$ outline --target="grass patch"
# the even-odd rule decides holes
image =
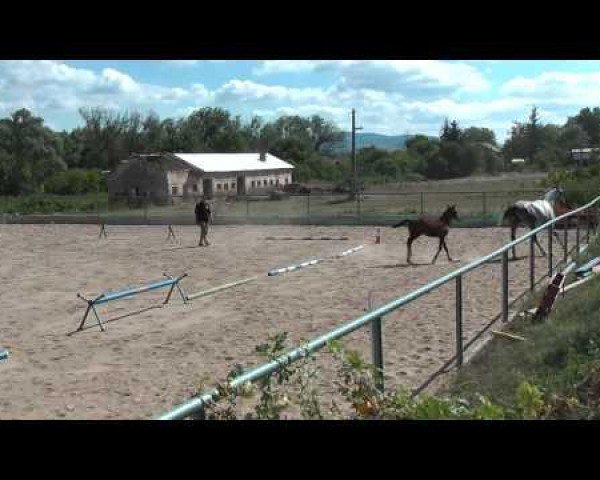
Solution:
[[[504,408],[514,408],[515,394],[525,384],[535,386],[541,393],[546,418],[600,418],[597,402],[600,397],[600,337],[600,279],[596,278],[559,300],[551,316],[543,323],[534,323],[530,320],[520,319],[512,323],[510,331],[526,338],[526,342],[514,342],[503,339],[495,339],[468,364],[457,375],[445,393],[469,400],[475,399],[482,395]],[[596,244],[593,251],[597,252],[600,247]]]
[[[63,195],[37,194],[18,197],[0,197],[0,212],[10,214],[18,214],[22,215],[37,214],[70,213],[77,213],[81,212],[88,213],[96,212],[107,208],[108,200],[106,193],[92,193],[81,195]]]

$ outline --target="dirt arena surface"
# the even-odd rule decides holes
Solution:
[[[300,344],[364,313],[371,290],[375,306],[390,301],[501,246],[509,238],[507,229],[452,229],[447,243],[456,263],[449,263],[442,251],[436,265],[429,265],[438,241],[423,237],[413,244],[413,266],[405,265],[407,228],[383,229],[383,244],[377,245],[364,233],[374,229],[365,227],[252,226],[217,226],[210,230],[211,247],[197,248],[197,227],[175,227],[179,243],[166,241],[167,227],[108,226],[108,239],[98,239],[98,225],[0,225],[0,346],[10,349],[11,359],[0,364],[0,419],[148,419],[186,400],[202,381],[221,381],[236,362],[250,368],[259,362],[253,348],[278,332],[287,331],[292,345]],[[383,319],[386,387],[418,385],[454,354],[455,285],[451,283]],[[164,272],[176,276],[186,271],[190,276],[181,283],[188,294],[258,274],[258,281],[195,300],[186,306],[175,292],[169,305],[107,323],[106,333],[96,326],[68,337],[81,320],[86,304],[75,296],[79,292],[88,296],[160,279]],[[465,335],[468,339],[500,311],[500,265],[497,261],[467,275],[463,281]],[[107,319],[163,300],[168,290],[158,290],[99,306],[99,312]],[[316,257],[328,256],[365,243],[366,248],[352,255],[270,278],[266,271]],[[528,285],[526,245],[517,250],[522,259],[510,263],[510,297],[514,297]],[[359,350],[370,361],[369,329],[353,333],[344,344]],[[349,236],[348,241],[266,240],[267,236]],[[546,258],[536,257],[536,274],[546,272]],[[325,375],[321,383],[327,390],[332,384]]]

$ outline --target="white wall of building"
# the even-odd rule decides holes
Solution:
[[[246,184],[246,192],[259,191],[267,191],[275,189],[278,186],[284,186],[287,184],[292,183],[292,173],[287,173],[263,174],[256,175],[252,174],[247,175],[245,180]]]
[[[267,192],[286,185],[292,183],[292,172],[286,172],[284,173],[260,174],[247,173],[243,174],[245,185],[245,190],[247,193],[258,192]],[[203,178],[189,175],[189,171],[185,170],[167,171],[167,178],[169,194],[174,196],[189,195],[203,194]],[[238,176],[234,175],[220,176],[211,178],[213,195],[237,193],[238,184]]]

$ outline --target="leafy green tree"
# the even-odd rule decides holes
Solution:
[[[31,112],[25,109],[21,109],[13,113],[10,118],[0,119],[0,192],[4,194],[16,194],[33,192],[43,190],[44,180],[59,171],[66,169],[66,165],[59,153],[61,147],[59,138],[48,128],[44,126],[42,118],[33,116]]]
[[[561,129],[559,140],[560,147],[567,152],[573,149],[584,148],[588,147],[591,143],[590,138],[585,129],[580,125],[576,123],[571,123],[567,122]]]
[[[526,126],[527,146],[527,158],[533,160],[541,146],[541,126],[539,117],[537,111],[537,107],[534,106],[529,117],[529,121]]]
[[[45,186],[45,192],[63,195],[69,195],[101,192],[106,190],[106,185],[105,178],[100,171],[94,170],[89,170],[71,169],[56,174],[50,177]]]
[[[571,127],[576,125],[582,128],[589,139],[589,144],[596,146],[600,145],[600,107],[595,107],[591,109],[587,107],[580,110],[580,111],[577,115],[568,118],[566,126]]]
[[[462,139],[464,143],[469,143],[476,144],[474,143],[487,144],[496,146],[497,144],[495,133],[491,130],[487,128],[470,127],[462,131]]]

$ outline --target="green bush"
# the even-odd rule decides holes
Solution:
[[[107,188],[105,178],[99,170],[91,170],[73,169],[58,173],[51,177],[45,184],[45,191],[48,193],[63,195],[73,195],[89,193],[96,193],[106,191]]]
[[[106,208],[107,200],[106,194],[92,194],[77,196],[71,196],[40,194],[18,197],[5,197],[0,202],[0,211],[4,213],[25,215],[30,214],[46,214],[61,213],[94,212]]]

